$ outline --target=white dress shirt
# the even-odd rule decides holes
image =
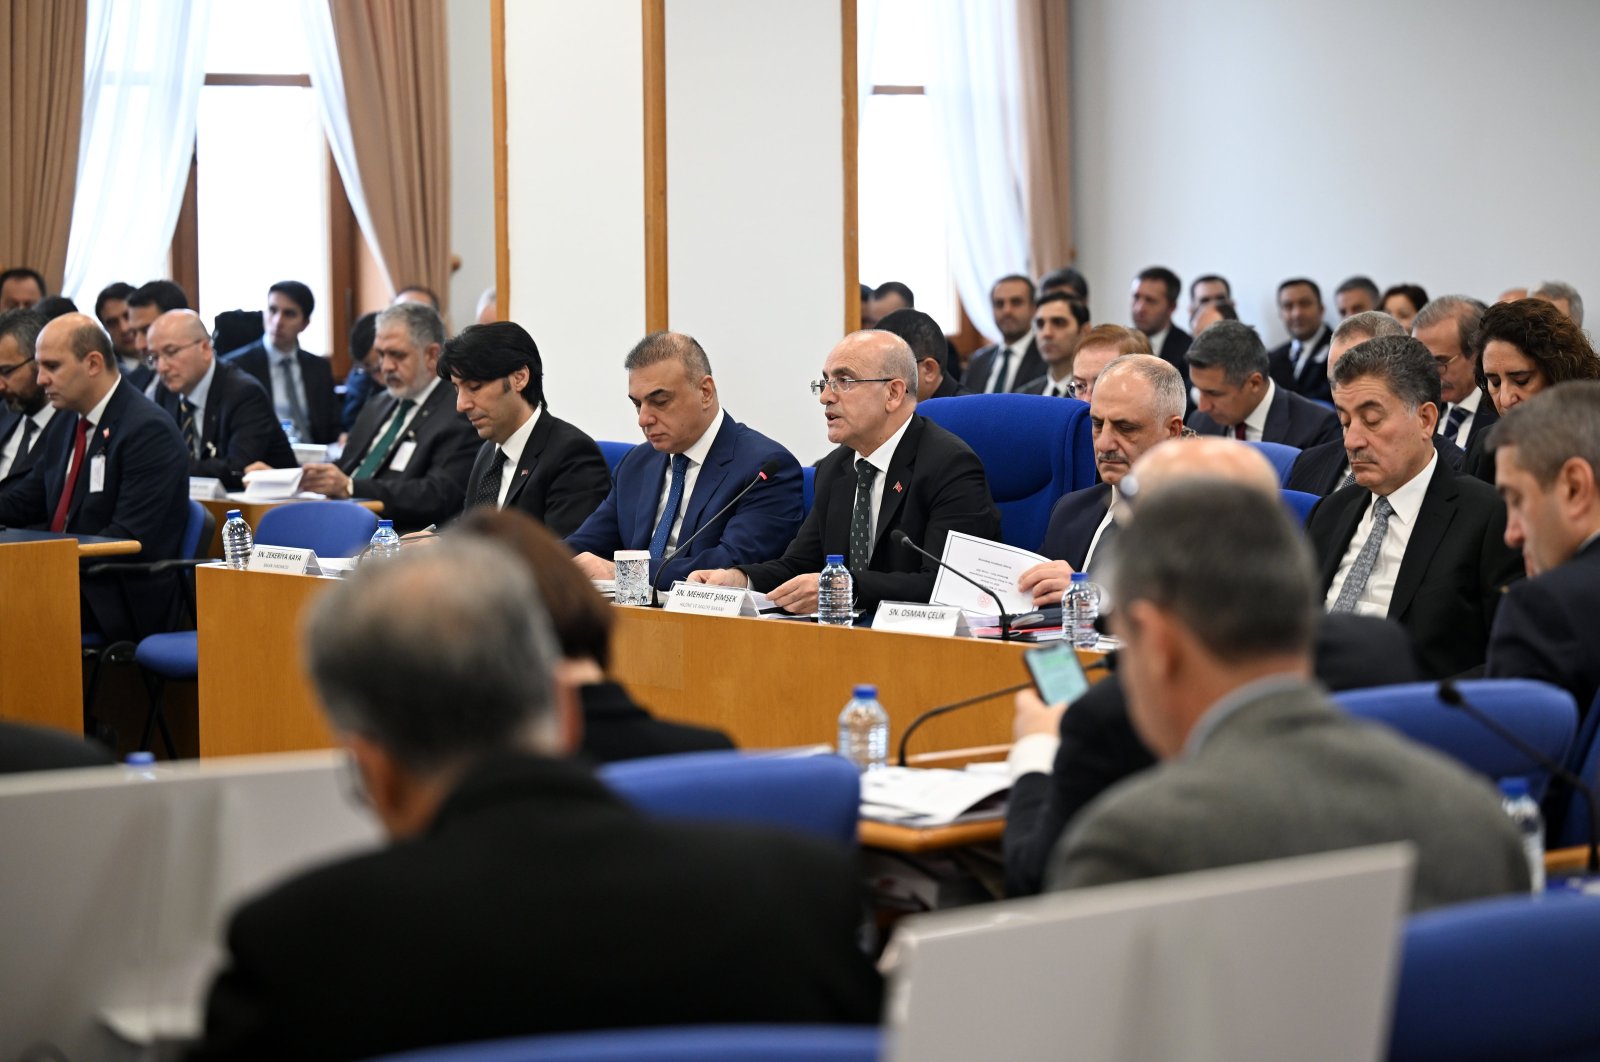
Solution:
[[[497,498],[497,507],[504,507],[511,487],[517,475],[518,465],[542,411],[540,407],[535,407],[530,417],[519,428],[515,430],[499,448],[505,454],[506,459],[501,472],[501,481]]]
[[[46,428],[56,411],[55,407],[46,402],[39,411],[20,420],[0,450],[0,480],[9,475],[21,453],[21,444],[29,420],[34,426],[29,444],[29,450],[38,445]]]
[[[1070,371],[1058,381],[1049,376],[1047,371],[1041,394],[1047,397],[1069,397],[1068,390],[1072,378]]]
[[[1263,398],[1245,419],[1245,437],[1247,441],[1262,441],[1263,434],[1270,409],[1276,393],[1276,383],[1269,378],[1267,382],[1268,386]]]
[[[1032,329],[1012,344],[1002,344],[1002,348],[995,351],[990,377],[985,389],[986,393],[999,393],[1011,391],[1021,362],[1025,356],[1034,337]],[[1011,354],[1004,372],[1000,372],[1003,349],[1009,349]]]
[[[423,406],[442,380],[435,375],[418,395],[409,400],[415,403],[405,414],[390,451],[391,456],[406,439],[408,430]],[[371,452],[371,448],[383,438],[393,421],[393,414],[378,427],[355,467],[359,467]],[[394,408],[396,415],[401,407],[397,401]]]
[[[276,348],[268,337],[263,336],[262,343],[267,354],[275,414],[280,421],[294,421],[293,408],[288,394],[282,386],[284,370],[280,365],[288,365],[288,376],[292,379],[305,423],[295,423],[297,435],[302,439],[308,438],[310,428],[309,419],[309,406],[298,362],[298,347],[286,351]]]
[[[1147,335],[1147,339],[1150,345],[1152,353],[1157,357],[1161,357],[1161,352],[1167,337],[1171,330],[1170,322],[1167,327],[1155,334]]]
[[[1304,342],[1292,339],[1289,355],[1291,361],[1293,376],[1298,380],[1306,363],[1313,355],[1322,341],[1324,333],[1328,331],[1327,323],[1322,323],[1314,334]]]
[[[1448,438],[1463,450],[1466,448],[1473,421],[1483,396],[1483,391],[1475,386],[1471,389],[1466,397],[1457,403],[1450,404],[1441,418],[1440,423],[1441,433],[1445,425],[1445,421],[1449,414],[1458,408],[1465,409],[1468,413],[1462,420],[1454,435]]]
[[[1108,526],[1112,523],[1117,503],[1120,497],[1117,486],[1113,485],[1105,514],[1097,527],[1085,556],[1083,570],[1088,570],[1097,547]]]
[[[896,431],[882,444],[870,454],[863,455],[857,452],[856,459],[864,459],[878,471],[871,488],[870,501],[871,521],[869,527],[870,540],[876,544],[879,516],[889,468],[895,452],[910,423],[909,415]],[[851,467],[853,472],[856,460],[852,460]],[[852,506],[855,491],[852,487]]]
[[[1354,609],[1355,614],[1386,617],[1408,543],[1413,533],[1427,489],[1438,463],[1438,454],[1434,451],[1424,469],[1387,497],[1393,510],[1378,558]],[[1358,524],[1332,581],[1324,604],[1329,609],[1337,602],[1345,580],[1368,538],[1374,522],[1372,495],[1369,499],[1364,515]]]
[[[726,419],[725,414],[719,407],[714,419],[700,438],[683,452],[688,459],[682,497],[666,545],[666,550],[670,552],[676,549],[683,521],[698,478],[698,473]],[[652,526],[652,534],[663,516],[670,493],[672,463],[669,459]]]
[[[205,452],[204,427],[204,410],[209,394],[209,389],[216,373],[216,362],[214,357],[207,371],[188,396],[180,396],[180,400],[186,399],[193,409],[194,439],[197,452],[194,456],[203,456]]]

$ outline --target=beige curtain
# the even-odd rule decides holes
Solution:
[[[0,0],[0,55],[8,64],[0,80],[0,141],[5,157],[0,163],[0,269],[27,265],[43,274],[52,292],[59,291],[64,273],[79,152],[87,18],[86,0]]]
[[[1030,259],[1039,274],[1071,264],[1076,256],[1072,233],[1069,75],[1070,71],[1069,0],[1017,0],[1022,110],[1024,134],[1024,200],[1030,228]]]
[[[348,108],[354,151],[373,231],[368,233],[395,287],[418,283],[429,287],[447,303],[450,277],[450,178],[446,28],[444,4],[438,0],[331,0],[330,8]]]

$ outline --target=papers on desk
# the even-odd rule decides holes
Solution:
[[[985,593],[943,568],[938,569],[930,603],[955,606],[976,614],[992,616],[996,613],[996,598],[1004,611],[1015,614],[1031,612],[1033,608],[1031,594],[1016,588],[1022,573],[1048,559],[1032,552],[952,530],[947,534],[942,556],[945,563],[969,576],[990,592]]]
[[[227,495],[232,499],[248,502],[260,502],[290,500],[300,495],[302,470],[297,467],[292,469],[268,469],[247,473],[242,477],[247,488],[243,493]]]
[[[997,817],[1003,813],[1003,797],[1010,785],[1008,773],[989,770],[959,770],[888,767],[862,774],[862,817],[913,826],[927,827]]]
[[[189,479],[189,497],[193,500],[221,500],[227,498],[227,492],[220,479],[212,477],[191,477]]]

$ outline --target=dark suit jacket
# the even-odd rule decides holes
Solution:
[[[1269,351],[1269,374],[1278,385],[1309,399],[1331,402],[1331,387],[1327,374],[1327,360],[1331,344],[1332,330],[1324,324],[1319,338],[1298,377],[1294,374],[1294,361],[1291,356],[1292,339]]]
[[[999,344],[990,344],[975,352],[969,361],[962,383],[971,393],[982,393],[986,391],[989,379],[999,348]],[[1029,344],[1012,379],[1011,392],[1020,392],[1023,385],[1045,374],[1045,367],[1038,350],[1037,339],[1032,339]]]
[[[1026,384],[1017,388],[1017,393],[1040,395],[1044,393],[1045,388],[1049,382],[1048,369],[1046,373],[1030,381]]]
[[[935,556],[941,555],[947,533],[956,530],[992,540],[1000,536],[1000,517],[990,495],[983,466],[966,442],[915,412],[894,453],[886,474],[868,569],[853,571],[857,603],[867,609],[884,600],[928,602],[937,573],[933,563],[890,542],[890,533],[897,528]],[[782,556],[766,563],[740,565],[755,589],[768,592],[794,576],[821,571],[827,554],[847,555],[857,478],[854,465],[858,455],[847,446],[839,446],[817,465],[813,508]]]
[[[190,459],[189,475],[219,478],[229,490],[243,490],[242,476],[247,465],[261,460],[274,468],[295,468],[298,462],[273,408],[271,398],[251,375],[218,359],[207,396],[201,428],[203,457]],[[155,401],[181,426],[180,396],[161,385],[155,390]]]
[[[1600,687],[1600,624],[1595,623],[1595,609],[1600,600],[1600,541],[1595,541],[1557,568],[1512,585],[1503,597],[1492,628],[1487,651],[1486,676],[1536,679],[1563,687],[1573,694],[1580,713],[1587,713]]]
[[[476,432],[466,417],[455,410],[455,389],[442,380],[417,410],[410,423],[390,449],[384,463],[372,477],[353,479],[353,497],[383,501],[383,517],[393,520],[397,531],[403,533],[442,523],[461,510],[469,476],[480,443]],[[350,434],[338,467],[352,477],[373,444],[379,439],[399,402],[386,391],[369,401]],[[391,467],[402,446],[412,442],[415,447],[403,470]]]
[[[1488,436],[1487,432],[1480,432],[1470,440],[1460,470],[1465,474],[1489,484],[1494,484],[1496,477],[1495,454],[1486,447]]]
[[[327,359],[299,349],[297,357],[304,392],[303,401],[310,427],[310,443],[335,443],[341,431],[341,411],[334,389],[331,365]],[[266,390],[270,399],[274,394],[273,374],[263,339],[259,339],[249,345],[224,356],[224,360],[230,362],[254,376]]]
[[[544,524],[555,534],[563,537],[574,532],[604,501],[611,487],[610,470],[594,441],[580,429],[549,414],[542,410],[521,455],[504,507],[516,507]],[[497,448],[493,442],[482,443],[467,480],[465,506],[471,508],[480,480],[489,468]]]
[[[1275,391],[1264,426],[1261,441],[1279,443],[1305,449],[1326,442],[1342,441],[1342,430],[1336,414],[1331,410],[1286,389],[1280,384]],[[1233,436],[1233,428],[1220,425],[1207,414],[1195,410],[1187,417],[1187,425],[1200,435]]]
[[[1186,396],[1190,385],[1190,377],[1186,354],[1193,341],[1192,335],[1173,323],[1169,325],[1169,329],[1162,345],[1162,349],[1154,352],[1157,356],[1177,368],[1183,380]]]
[[[612,681],[580,686],[579,693],[583,714],[582,755],[591,763],[600,764],[624,760],[688,752],[734,749],[734,742],[719,730],[659,720],[633,701],[622,686]]]
[[[1157,763],[1129,721],[1124,688],[1115,673],[1093,686],[1061,716],[1060,739],[1052,774],[1029,772],[1016,779],[1009,794],[1003,847],[1008,896],[1038,893],[1051,850],[1076,815],[1095,798],[1120,781]],[[1315,640],[1314,670],[1317,677],[1330,691],[1417,681],[1421,678],[1406,632],[1391,620],[1346,614],[1321,616]]]
[[[26,454],[20,455],[0,481],[0,494],[22,480],[43,454],[49,452],[51,445],[60,445],[54,441],[64,434],[68,439],[67,447],[70,452],[76,416],[58,411],[50,420],[43,431],[37,432]],[[21,430],[22,416],[0,407],[0,448],[8,442],[12,433]]]
[[[1053,506],[1039,552],[1047,558],[1066,561],[1076,571],[1083,571],[1094,535],[1104,518],[1110,503],[1112,487],[1104,482],[1063,495]]]
[[[1340,439],[1303,449],[1295,459],[1285,488],[1323,496],[1333,493],[1339,486],[1347,472],[1348,458],[1341,435]],[[1454,470],[1460,471],[1464,457],[1462,449],[1442,436],[1436,435],[1433,441],[1440,458]]]
[[[783,446],[726,415],[688,498],[683,501],[680,544],[705,526],[710,527],[684,550],[650,566],[655,586],[664,590],[696,569],[732,567],[779,554],[794,535],[803,517],[802,475],[797,461]],[[625,454],[616,467],[614,485],[600,506],[566,542],[574,552],[590,552],[609,560],[617,549],[648,549],[654,530],[656,509],[667,481],[670,456],[643,442]],[[755,478],[765,462],[775,459],[780,467],[770,482],[755,485],[726,515],[716,515]]]
[[[1407,629],[1417,645],[1419,661],[1427,678],[1438,679],[1458,675],[1483,664],[1489,632],[1506,585],[1521,577],[1524,561],[1504,544],[1505,508],[1492,487],[1450,469],[1444,461],[1438,461],[1404,555],[1387,614]],[[1327,496],[1312,511],[1305,525],[1319,564],[1321,593],[1326,594],[1373,495],[1356,484]]]
[[[941,376],[941,383],[931,397],[935,398],[952,397],[973,393],[958,382],[957,378],[947,371]]]
[[[228,962],[209,990],[204,1038],[190,1059],[362,1059],[412,1048],[553,1032],[700,1023],[872,1023],[878,1019],[881,982],[854,940],[861,903],[851,855],[809,838],[750,828],[646,819],[574,763],[510,755],[476,765],[446,799],[424,835],[310,871],[243,905],[227,928]]]
[[[107,765],[115,762],[108,750],[99,744],[55,728],[0,721],[0,774]]]

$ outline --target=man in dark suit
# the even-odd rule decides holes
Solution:
[[[1464,452],[1498,417],[1498,411],[1479,386],[1476,378],[1478,333],[1486,306],[1479,300],[1467,296],[1447,295],[1432,299],[1419,311],[1412,325],[1412,334],[1430,350],[1440,373],[1442,401],[1446,404],[1441,413],[1439,434]]]
[[[971,393],[946,371],[947,359],[947,340],[941,328],[931,316],[912,308],[894,309],[882,317],[875,325],[876,329],[900,336],[911,349],[917,362],[918,373],[917,394],[919,402],[930,398],[952,397]]]
[[[728,416],[721,407],[707,354],[693,336],[659,331],[643,338],[626,357],[628,392],[646,440],[625,454],[615,469],[614,485],[602,504],[567,541],[584,573],[594,580],[614,577],[613,554],[619,550],[649,550],[652,585],[665,590],[700,566],[720,567],[772,557],[792,538],[803,516],[802,477],[798,463],[784,447]]]
[[[827,421],[829,441],[839,446],[818,464],[813,508],[788,548],[777,559],[693,573],[690,581],[753,587],[790,613],[816,612],[819,575],[828,554],[843,555],[853,575],[857,604],[870,610],[883,600],[928,602],[937,574],[932,562],[891,542],[891,532],[899,530],[936,557],[942,552],[947,532],[960,531],[986,539],[999,538],[1000,522],[981,462],[963,441],[915,412],[915,366],[910,348],[895,335],[858,331],[837,344],[824,363],[824,378],[814,384]]]
[[[137,361],[144,371],[126,374],[123,378],[142,392],[148,392],[154,381],[154,369],[150,366],[147,336],[149,328],[160,315],[173,310],[190,308],[188,297],[181,287],[171,280],[157,278],[132,290],[126,295],[125,340]]]
[[[1190,348],[1188,355],[1191,382],[1198,393],[1198,408],[1188,416],[1188,426],[1201,435],[1224,435],[1243,440],[1281,443],[1303,449],[1340,438],[1339,418],[1331,411],[1283,387],[1269,376],[1267,352],[1255,329],[1238,321],[1221,321],[1206,329]]]
[[[1486,666],[1488,676],[1538,679],[1563,687],[1573,694],[1580,712],[1588,712],[1600,688],[1600,628],[1593,616],[1600,598],[1600,382],[1574,381],[1554,386],[1511,408],[1489,435],[1497,467],[1497,487],[1507,507],[1506,544],[1522,552],[1531,578],[1510,587],[1500,604],[1489,639]]]
[[[1324,498],[1312,511],[1305,528],[1315,548],[1323,594],[1328,611],[1388,616],[1406,628],[1417,645],[1419,661],[1430,679],[1458,675],[1483,664],[1489,630],[1505,587],[1522,574],[1522,559],[1505,545],[1506,510],[1487,483],[1453,472],[1433,448],[1440,389],[1438,371],[1425,345],[1407,335],[1372,339],[1346,352],[1336,364],[1333,391],[1357,483]]]
[[[142,392],[153,379],[154,373],[150,366],[145,362],[143,352],[137,348],[134,331],[131,324],[127,299],[135,290],[132,285],[119,281],[106,286],[96,297],[94,315],[111,338],[114,353],[119,361],[119,370],[124,378]]]
[[[372,356],[375,333],[376,312],[361,315],[350,328],[349,349],[352,367],[346,378],[341,420],[343,430],[348,434],[368,399],[383,390],[377,379],[377,359]]]
[[[394,844],[312,869],[244,903],[229,920],[226,961],[207,995],[203,1037],[191,1059],[360,1059],[423,1047],[555,1032],[704,1023],[872,1023],[878,1019],[881,982],[854,939],[861,908],[851,853],[816,839],[749,827],[676,822],[648,817],[619,798],[570,757],[579,731],[572,685],[556,674],[557,650],[536,585],[516,557],[499,545],[446,535],[443,542],[361,570],[319,599],[308,634],[311,671],[339,742],[349,751],[369,803]]]
[[[1324,320],[1324,308],[1318,284],[1308,278],[1294,278],[1280,283],[1277,294],[1280,317],[1291,339],[1270,352],[1270,375],[1278,386],[1308,398],[1325,402],[1331,401],[1326,363],[1331,334]]]
[[[155,391],[155,402],[172,416],[190,452],[189,476],[218,478],[228,490],[243,490],[243,474],[265,468],[296,468],[297,460],[263,388],[246,372],[215,358],[210,337],[197,314],[189,310],[175,310],[161,316],[149,329],[148,343],[161,384]]]
[[[386,393],[369,402],[350,434],[338,465],[318,462],[304,466],[303,488],[334,498],[374,499],[383,503],[383,513],[401,533],[443,523],[461,510],[479,441],[471,424],[456,410],[454,389],[443,385],[436,368],[446,333],[438,314],[420,302],[393,303],[378,316],[375,343]]]
[[[1013,273],[995,282],[990,293],[994,321],[1002,336],[1001,342],[985,346],[972,355],[961,383],[972,393],[1018,392],[1022,386],[1044,374],[1045,368],[1031,330],[1031,323],[1035,309],[1035,292],[1030,278]]]
[[[471,326],[446,343],[438,362],[438,375],[454,384],[457,411],[465,415],[483,441],[468,479],[465,507],[518,508],[560,535],[570,535],[597,509],[610,490],[609,468],[594,441],[580,429],[549,414],[543,389],[542,359],[534,340],[521,326],[509,321]]]
[[[23,478],[0,495],[0,525],[137,540],[143,548],[127,560],[160,561],[178,557],[187,514],[187,459],[177,427],[170,418],[120,378],[108,336],[90,316],[71,313],[47,323],[37,339],[38,384],[74,430],[58,434]],[[109,580],[84,582],[84,627],[120,639],[165,629],[172,618],[175,588],[169,580],[129,579],[125,597]]]
[[[327,444],[337,441],[341,431],[341,414],[334,390],[331,366],[327,359],[300,349],[298,338],[308,325],[316,302],[307,285],[291,280],[271,285],[263,318],[265,333],[261,339],[223,357],[256,377],[271,397],[278,420],[292,423],[296,441]]]
[[[1041,358],[1046,368],[1045,374],[1020,388],[1019,392],[1050,397],[1076,397],[1073,381],[1074,357],[1081,337],[1089,324],[1089,312],[1086,305],[1062,291],[1056,291],[1039,298],[1034,319],[1034,329]]]
[[[55,434],[71,431],[70,417],[55,417],[56,411],[37,382],[36,341],[46,322],[35,310],[13,309],[0,313],[0,398],[6,403],[0,410],[0,491],[22,478],[51,444],[52,426]]]
[[[1182,287],[1179,277],[1171,270],[1159,265],[1142,270],[1134,280],[1131,295],[1131,316],[1133,325],[1149,339],[1152,353],[1166,361],[1180,372],[1187,392],[1190,379],[1187,356],[1193,337],[1172,322]]]

